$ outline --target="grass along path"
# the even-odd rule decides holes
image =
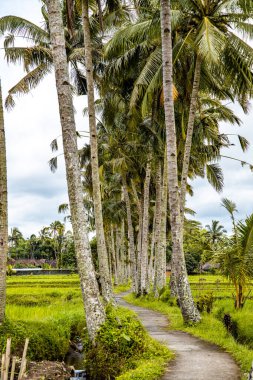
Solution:
[[[124,293],[116,297],[119,304],[129,308],[135,312],[139,317],[142,323],[152,337],[165,344],[176,353],[176,358],[170,365],[162,379],[165,380],[204,380],[208,379],[227,380],[239,380],[241,377],[239,368],[229,354],[221,350],[215,345],[206,342],[182,331],[168,330],[168,321],[167,317],[158,312],[152,311],[146,308],[133,305],[128,303],[123,300]],[[127,299],[133,302],[133,296],[128,295]]]

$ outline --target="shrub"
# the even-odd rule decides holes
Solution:
[[[201,295],[198,300],[196,304],[199,311],[202,312],[206,311],[207,313],[211,313],[213,306],[214,300],[213,293],[206,293],[208,294]]]
[[[145,349],[148,337],[143,327],[132,312],[119,308],[113,308],[109,307],[107,311],[107,317],[106,321],[101,328],[96,339],[96,347],[91,347],[86,356],[86,367],[92,379],[98,379],[102,380],[113,379],[124,370],[128,368],[134,367],[133,359],[136,360],[141,356]]]
[[[7,276],[10,276],[14,274],[15,273],[16,273],[15,269],[13,269],[12,265],[8,265],[7,268],[6,272]]]
[[[6,318],[5,318],[4,322],[0,325],[0,350],[3,352],[5,348],[7,338],[11,337],[12,341],[12,350],[15,354],[16,355],[20,357],[22,354],[24,343],[27,336],[26,331],[26,329],[23,323],[19,322],[16,321],[15,323]]]

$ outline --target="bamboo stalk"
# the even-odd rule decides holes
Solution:
[[[25,372],[26,366],[26,357],[29,341],[29,340],[27,337],[26,339],[23,352],[22,358],[21,365],[18,377],[18,380],[21,380]]]
[[[21,368],[22,370],[21,374],[20,375],[20,379],[22,380],[24,375],[25,375],[27,363],[27,359],[25,357],[22,363],[23,364]]]
[[[2,354],[1,369],[1,380],[3,380],[4,371],[5,361],[5,354]]]
[[[12,364],[11,371],[10,380],[14,380],[15,369],[16,363],[17,358],[14,356],[13,356],[12,360]]]
[[[11,338],[8,338],[7,341],[6,349],[5,360],[5,368],[3,380],[8,380],[9,367],[10,361],[11,344]]]

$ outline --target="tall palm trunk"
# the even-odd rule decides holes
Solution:
[[[162,263],[161,278],[158,278],[158,287],[162,288],[167,285],[166,284],[166,248],[167,238],[166,240],[167,232],[167,221],[168,199],[168,190],[167,181],[168,177],[167,168],[167,155],[165,150],[164,157],[164,167],[163,174],[162,195],[162,202],[161,223],[161,235],[160,254],[162,258]]]
[[[126,254],[125,237],[125,221],[126,220],[122,219],[121,224],[121,238],[120,236],[121,242],[121,248],[120,246],[121,257],[122,279],[123,283],[126,283],[127,275],[127,259]]]
[[[112,260],[112,264],[114,275],[114,285],[118,285],[118,270],[116,258],[115,244],[114,233],[114,228],[112,224],[111,225],[111,244]]]
[[[192,321],[200,321],[200,315],[194,304],[188,279],[187,274],[183,249],[183,239],[181,218],[180,211],[180,205],[178,179],[177,156],[177,145],[173,96],[173,72],[172,49],[171,26],[171,19],[170,0],[161,0],[161,23],[162,45],[163,72],[164,105],[165,115],[166,137],[168,168],[168,182],[169,198],[171,225],[172,240],[174,261],[176,277],[177,291],[181,311],[185,322]]]
[[[98,155],[97,133],[96,126],[95,110],[94,87],[92,52],[92,48],[88,10],[88,0],[83,0],[82,3],[83,29],[84,34],[85,56],[86,77],[87,83],[88,105],[90,136],[91,156],[92,180],[93,196],[95,219],[97,242],[98,256],[100,279],[101,279],[102,293],[104,298],[108,303],[112,298],[112,285],[109,271],[108,256],[106,246],[103,222],[102,207],[100,184],[99,176]]]
[[[137,282],[136,293],[139,297],[141,294],[141,267],[142,263],[141,259],[142,259],[141,255],[142,241],[142,232],[143,216],[142,218],[143,212],[143,198],[139,199],[135,184],[133,180],[131,180],[132,189],[136,205],[137,205],[138,213],[138,225],[137,246],[137,271],[136,269]]]
[[[105,312],[100,300],[98,287],[95,274],[89,242],[87,228],[87,223],[83,203],[83,197],[78,154],[72,96],[71,86],[69,80],[68,66],[66,54],[64,32],[61,9],[59,0],[47,0],[50,34],[55,74],[62,131],[65,162],[70,207],[75,246],[76,250],[78,269],[81,281],[81,285],[85,309],[87,327],[90,338],[94,343],[96,334],[101,325],[105,320]]]
[[[143,207],[143,200],[141,199],[140,203],[139,201],[138,214],[139,219],[138,228],[137,247],[137,289],[136,291],[138,296],[142,295],[141,294],[141,280],[142,262],[142,237],[143,227],[142,229],[143,223],[143,216],[142,218],[143,212],[142,213]]]
[[[156,171],[156,217],[155,240],[155,267],[154,288],[154,292],[156,297],[158,296],[158,292],[161,288],[160,284],[161,284],[163,265],[163,258],[161,250],[161,233],[162,211],[162,183],[161,185],[162,175],[161,162],[159,162]]]
[[[7,174],[6,151],[4,121],[2,95],[1,80],[0,82],[0,323],[2,323],[4,319],[5,314],[6,294],[6,267],[7,263],[8,243],[8,220],[7,197]]]
[[[191,96],[190,108],[189,113],[187,129],[187,133],[185,145],[184,154],[182,173],[180,193],[180,203],[182,222],[183,224],[184,216],[184,210],[186,194],[187,181],[189,169],[191,149],[195,118],[197,106],[197,100],[199,88],[201,72],[201,67],[202,59],[198,54],[196,58],[193,85]]]
[[[149,262],[148,277],[149,285],[150,287],[154,280],[154,254],[155,242],[156,230],[156,226],[157,212],[156,205],[155,203],[154,210],[153,220],[152,227],[152,232],[150,248],[150,255]]]
[[[148,291],[147,286],[148,272],[147,274],[148,266],[148,248],[149,216],[149,197],[150,189],[151,167],[151,161],[149,156],[146,168],[146,174],[144,184],[143,207],[142,237],[141,256],[141,294],[146,294]]]
[[[128,234],[129,242],[129,246],[131,265],[132,285],[132,289],[134,293],[137,289],[137,283],[136,262],[135,246],[134,237],[134,232],[132,220],[131,205],[127,187],[126,179],[124,175],[122,177],[124,195],[124,199],[126,204],[127,218]]]
[[[122,266],[120,252],[121,254],[121,238],[120,227],[118,226],[116,226],[116,264],[118,275],[118,283],[121,284],[122,284]]]

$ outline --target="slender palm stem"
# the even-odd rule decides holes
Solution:
[[[202,59],[198,54],[196,58],[194,77],[192,90],[191,97],[190,107],[188,120],[187,131],[184,154],[182,173],[181,179],[180,196],[180,207],[182,223],[184,219],[184,212],[185,202],[187,183],[188,174],[189,170],[192,141],[196,111],[197,107],[197,101],[200,81],[201,67]]]
[[[191,321],[200,321],[200,315],[194,304],[187,275],[183,250],[182,231],[182,226],[180,210],[179,188],[178,183],[177,152],[177,143],[175,123],[173,95],[173,72],[172,49],[171,26],[171,12],[169,0],[161,0],[161,22],[162,44],[163,72],[164,105],[165,117],[167,153],[168,167],[168,180],[169,198],[171,225],[174,263],[175,267],[177,291],[179,302],[183,317],[186,322]]]
[[[83,26],[85,46],[85,56],[86,76],[87,82],[88,104],[90,135],[91,156],[92,178],[93,197],[95,218],[96,231],[98,254],[99,268],[100,280],[101,278],[102,293],[104,298],[108,303],[112,298],[112,285],[109,270],[109,263],[105,238],[103,220],[101,195],[99,175],[98,152],[97,134],[96,125],[95,108],[94,85],[93,71],[92,52],[92,46],[89,19],[88,0],[82,0],[82,8]]]
[[[5,314],[6,294],[6,268],[7,264],[8,242],[8,222],[7,199],[7,174],[6,151],[5,132],[4,125],[3,104],[2,99],[2,95],[1,80],[0,83],[0,323],[2,323],[4,319]]]
[[[100,301],[99,292],[94,269],[88,235],[87,224],[83,202],[83,196],[78,153],[76,132],[72,96],[72,91],[70,83],[65,45],[64,31],[62,18],[62,14],[59,0],[48,0],[47,2],[51,41],[56,83],[63,140],[64,155],[65,159],[67,180],[71,217],[77,258],[77,262],[80,278],[88,332],[91,340],[95,342],[96,335],[101,325],[105,320],[105,314],[103,306]]]

